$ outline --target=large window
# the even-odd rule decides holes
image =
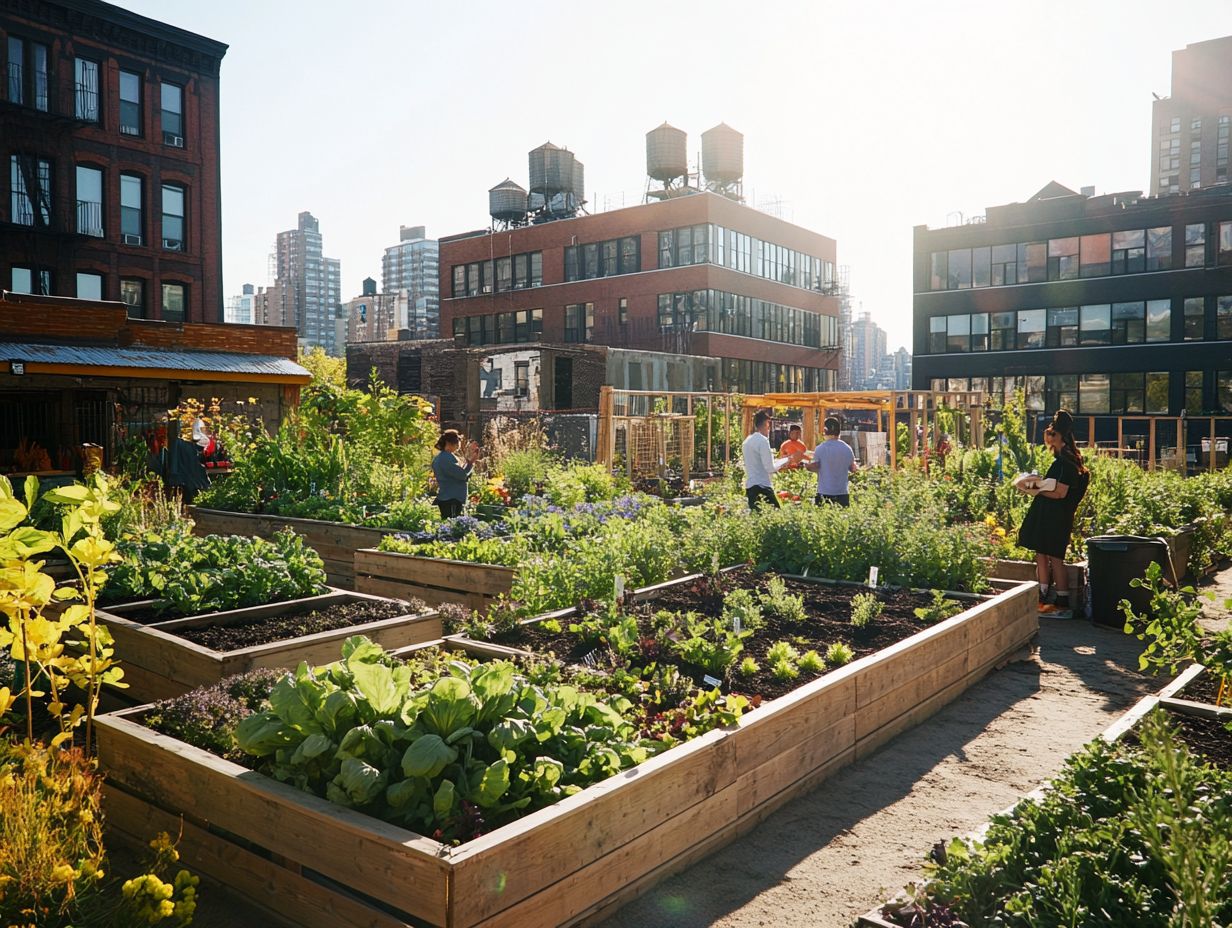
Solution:
[[[1017,346],[1016,333],[1017,327],[1016,314],[1012,312],[999,312],[991,314],[991,349],[995,351],[1002,350],[1014,350]]]
[[[1111,273],[1115,275],[1142,272],[1145,268],[1145,231],[1140,229],[1112,233],[1111,249]]]
[[[1002,245],[992,246],[991,253],[991,286],[1000,286],[1018,283],[1017,246],[1013,244]]]
[[[565,281],[572,281],[640,272],[640,236],[630,236],[624,238],[567,247],[564,249]]]
[[[661,231],[658,236],[659,268],[710,263],[804,289],[820,290],[834,281],[834,266],[833,262],[715,225],[696,225]]]
[[[453,324],[453,335],[456,343],[471,346],[498,344],[529,343],[541,339],[543,323],[543,309],[532,309],[479,316],[455,317]]]
[[[186,299],[186,288],[183,284],[169,283],[162,283],[162,301],[161,318],[166,321],[181,322],[185,319]]]
[[[10,220],[13,224],[46,228],[51,226],[52,212],[51,162],[45,159],[24,155],[13,154],[11,158],[10,185]]]
[[[1149,414],[1166,414],[1170,411],[1169,406],[1170,375],[1166,372],[1151,372],[1146,374],[1146,393],[1145,412]]]
[[[1216,263],[1220,266],[1232,266],[1232,221],[1219,223],[1219,235],[1217,245]]]
[[[1165,342],[1171,339],[1171,303],[1169,299],[1148,301],[1146,305],[1146,342]]]
[[[75,59],[75,106],[74,113],[77,119],[90,122],[99,122],[99,63],[88,59],[79,58]]]
[[[1203,266],[1205,262],[1205,222],[1185,225],[1185,267],[1190,268]]]
[[[658,319],[661,332],[685,332],[708,331],[817,348],[834,346],[837,342],[837,319],[833,316],[815,313],[724,291],[699,290],[660,294],[658,298]]]
[[[1226,413],[1232,413],[1232,370],[1219,370],[1216,376],[1217,401],[1221,412]]]
[[[1079,275],[1079,255],[1080,241],[1078,237],[1069,237],[1049,240],[1048,245],[1048,280],[1055,280],[1076,279]]]
[[[1110,382],[1108,374],[1080,374],[1078,386],[1078,401],[1077,412],[1084,415],[1101,414],[1108,414],[1110,401]]]
[[[989,313],[973,313],[971,317],[971,351],[987,351],[989,347]]]
[[[1047,317],[1045,309],[1034,309],[1032,310],[1019,310],[1018,315],[1018,328],[1017,347],[1023,349],[1044,348],[1046,343],[1046,323]]]
[[[1110,400],[1109,413],[1116,415],[1141,414],[1144,410],[1144,374],[1137,372],[1132,373],[1114,373],[1110,375]]]
[[[1146,271],[1168,270],[1171,266],[1172,242],[1172,232],[1171,227],[1159,227],[1146,230],[1147,247],[1146,252]]]
[[[186,250],[185,225],[185,192],[182,186],[163,184],[162,189],[162,245],[165,250],[180,251]]]
[[[1109,233],[1100,233],[1092,235],[1083,235],[1080,240],[1080,276],[1085,277],[1109,276],[1111,268],[1111,237]]]
[[[572,343],[588,343],[592,341],[594,322],[594,302],[580,303],[565,306],[565,341]]]
[[[1145,341],[1146,326],[1145,321],[1145,302],[1141,301],[1116,303],[1112,304],[1112,343],[1119,345],[1141,343]]]
[[[142,136],[142,79],[140,75],[132,72],[121,70],[119,77],[119,130],[122,135]]]
[[[99,169],[77,164],[76,171],[76,231],[81,234],[97,237],[104,237],[103,214],[103,172]]]
[[[947,350],[951,352],[965,352],[969,350],[970,334],[970,316],[965,314],[949,315],[947,319]]]
[[[1200,415],[1204,410],[1204,371],[1185,371],[1185,410],[1187,415]]]
[[[947,342],[947,317],[943,315],[930,317],[929,322],[929,352],[935,354],[945,353],[948,349]]]
[[[76,272],[76,296],[81,299],[103,300],[103,278],[101,274],[89,272]]]
[[[456,298],[473,296],[516,289],[525,289],[542,285],[542,252],[532,252],[513,255],[486,261],[452,265],[452,296]]]
[[[1205,300],[1202,296],[1184,299],[1184,326],[1183,337],[1185,341],[1205,339]]]
[[[126,304],[129,316],[133,318],[144,318],[146,314],[145,309],[145,281],[135,278],[121,278],[120,283],[120,291],[121,301]]]
[[[1082,306],[1080,310],[1080,344],[1084,346],[1107,345],[1112,343],[1110,315],[1110,304],[1099,304]]]
[[[10,288],[13,292],[40,295],[53,295],[53,276],[51,270],[46,268],[13,266],[11,269]]]
[[[45,44],[27,41],[20,37],[9,35],[7,42],[7,66],[6,81],[7,99],[12,103],[30,106],[37,110],[46,112],[49,108],[49,61],[48,48]]]
[[[1216,302],[1215,338],[1223,340],[1232,339],[1232,296],[1217,296]]]
[[[143,199],[143,180],[140,176],[128,174],[120,174],[121,237],[123,244],[140,245],[144,243]]]
[[[1079,345],[1079,307],[1057,307],[1047,309],[1047,336],[1046,343],[1048,347],[1067,347]]]
[[[949,251],[948,256],[948,284],[947,289],[953,290],[960,289],[969,289],[972,285],[971,249],[958,249]]]
[[[163,82],[161,86],[161,124],[164,143],[176,147],[184,148],[183,89],[179,85]]]

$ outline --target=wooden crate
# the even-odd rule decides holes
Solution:
[[[860,659],[759,707],[730,729],[714,731],[460,847],[452,848],[344,809],[142,727],[143,708],[103,716],[97,721],[100,763],[112,792],[125,797],[111,806],[113,817],[185,814],[197,828],[232,841],[228,849],[185,854],[188,863],[260,903],[285,892],[297,901],[282,917],[306,928],[331,928],[341,922],[319,899],[307,899],[302,877],[312,872],[384,906],[386,915],[448,928],[570,925],[608,909],[750,829],[781,805],[900,731],[926,717],[1027,644],[1038,631],[1034,587],[1022,583],[892,647]],[[266,860],[256,880],[244,853]],[[333,884],[337,907],[358,903]],[[291,872],[284,882],[272,861],[285,861]],[[373,918],[345,924],[388,925]]]
[[[122,691],[127,698],[142,703],[176,696],[188,691],[255,668],[294,668],[298,663],[325,664],[339,659],[343,642],[352,635],[364,634],[388,649],[439,638],[442,633],[440,617],[432,611],[412,615],[408,606],[406,615],[229,651],[217,651],[176,636],[176,630],[216,625],[240,624],[314,607],[381,598],[335,589],[324,595],[269,605],[143,624],[128,619],[124,615],[149,604],[135,603],[97,611],[97,619],[111,631],[128,688]]]
[[[213,534],[255,536],[269,539],[282,530],[290,529],[304,537],[306,543],[318,553],[324,562],[329,583],[337,587],[355,589],[354,557],[357,549],[377,547],[383,537],[397,531],[392,529],[353,526],[336,522],[256,514],[236,513],[190,506],[187,511],[195,524],[194,533],[200,535]]]
[[[354,557],[355,587],[362,592],[378,595],[419,598],[431,604],[458,603],[479,611],[486,611],[497,597],[510,593],[516,568],[387,552],[367,548],[356,551]]]

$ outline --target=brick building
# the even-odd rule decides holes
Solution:
[[[1155,99],[1152,104],[1151,194],[1158,195],[1228,183],[1230,134],[1232,130],[1232,35],[1192,44],[1173,52],[1171,90],[1169,97]]]
[[[473,232],[440,239],[441,330],[462,347],[534,342],[604,346],[720,358],[718,388],[754,392],[833,389],[838,362],[837,299],[834,295],[835,241],[711,192],[698,192],[614,211],[493,232]]]
[[[219,69],[226,45],[96,0],[13,0],[0,6],[0,52],[5,66],[0,91],[0,156],[8,195],[0,199],[0,287],[14,291],[124,301],[133,317],[211,323],[223,319],[219,176]]]

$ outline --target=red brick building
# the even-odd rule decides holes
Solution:
[[[721,388],[752,392],[833,389],[838,360],[837,299],[833,294],[836,241],[712,193],[700,192],[614,211],[493,232],[479,231],[440,239],[442,334],[465,346],[538,342],[592,344],[721,358]]]
[[[0,199],[0,290],[125,302],[133,317],[181,322],[223,321],[219,144],[219,69],[226,45],[96,0],[7,0],[0,8],[0,155],[5,196]]]

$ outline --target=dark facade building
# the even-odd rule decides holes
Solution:
[[[833,389],[838,359],[835,241],[709,192],[697,192],[623,209],[492,232],[475,232],[440,239],[441,331],[462,346],[528,343],[587,344],[720,358],[718,389],[775,392]]]
[[[1026,202],[988,208],[985,222],[944,229],[914,229],[914,386],[918,389],[982,389],[997,394],[1023,387],[1029,408],[1039,412],[1065,407],[1082,416],[1232,414],[1232,185],[1149,199],[1136,192],[1087,197],[1053,183]]]
[[[0,201],[0,288],[19,292],[125,302],[132,317],[182,322],[221,322],[223,318],[219,144],[219,69],[226,45],[96,0],[9,0],[0,7],[0,150],[6,194]]]
[[[1232,35],[1193,44],[1173,52],[1171,95],[1152,102],[1152,154],[1151,193],[1157,195],[1207,187],[1229,182],[1229,134],[1232,129]]]

